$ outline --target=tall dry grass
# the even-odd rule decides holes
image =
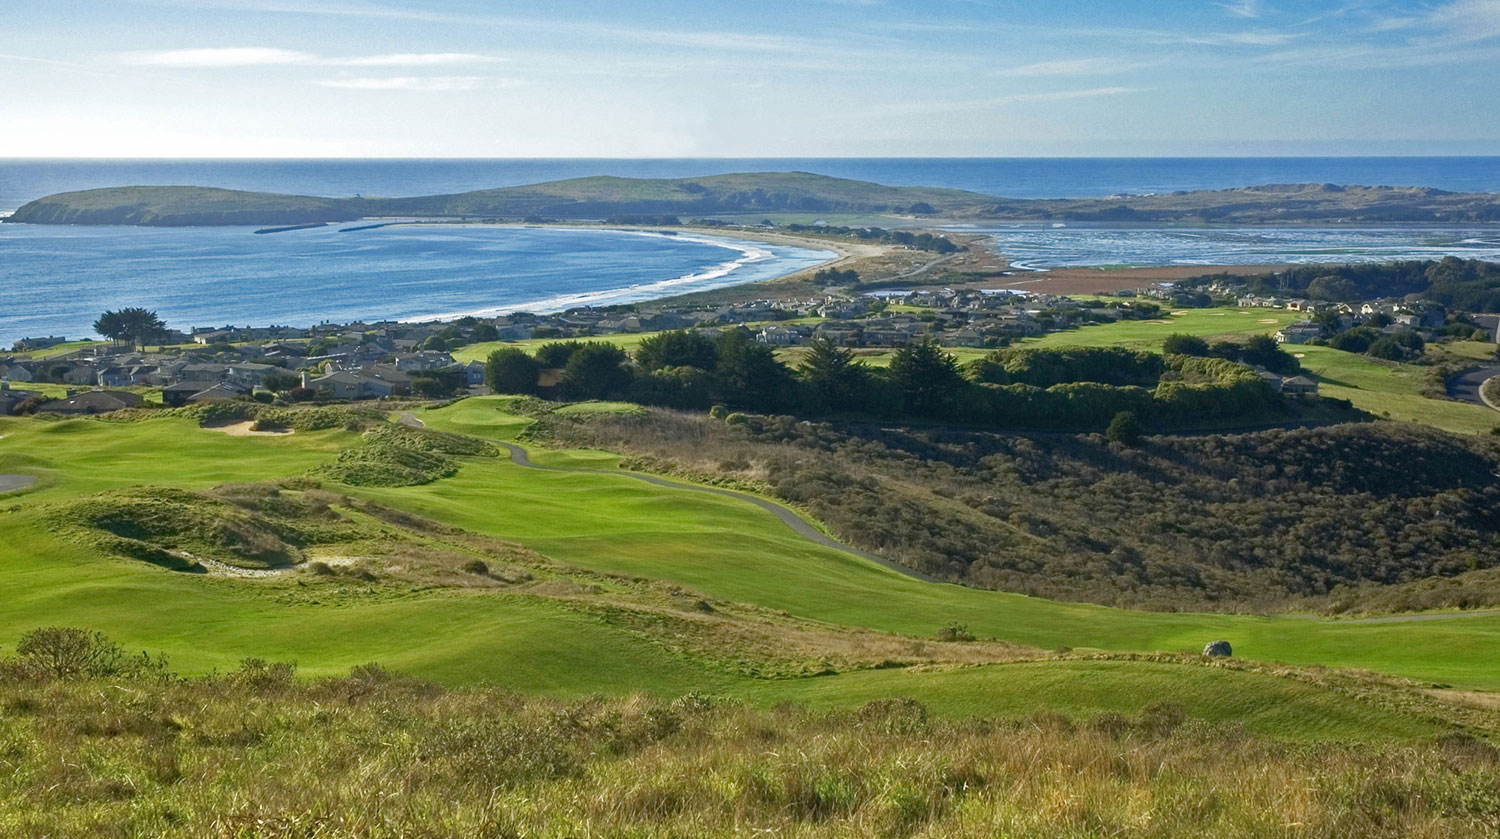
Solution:
[[[366,667],[336,681],[298,682],[291,667],[251,662],[233,674],[194,681],[151,675],[58,679],[0,668],[0,837],[232,837],[246,839],[347,837],[854,836],[911,837],[1481,837],[1500,832],[1500,750],[1464,737],[1392,746],[1295,745],[1188,721],[1175,706],[1156,706],[1136,718],[1110,715],[1080,722],[1051,714],[1006,721],[929,719],[920,704],[895,699],[836,714],[790,707],[759,710],[702,697],[553,700],[486,690],[445,690]]]

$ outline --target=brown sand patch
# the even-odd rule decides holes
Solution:
[[[203,425],[203,429],[215,431],[238,437],[263,436],[285,436],[293,433],[292,429],[258,430],[252,430],[253,421],[245,421],[237,423],[210,425]]]
[[[1277,319],[1271,318],[1264,319],[1260,319],[1257,323],[1266,324],[1274,324],[1278,322]]]

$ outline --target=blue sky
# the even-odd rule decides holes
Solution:
[[[6,0],[0,4],[0,156],[439,156],[524,157],[1188,155],[1213,154],[1500,154],[1500,0],[1330,2],[1141,0],[805,0],[608,2],[473,0]]]

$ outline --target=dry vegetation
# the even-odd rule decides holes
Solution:
[[[252,661],[224,676],[184,681],[157,667],[91,665],[62,676],[49,652],[70,639],[54,634],[21,642],[26,654],[0,664],[0,833],[8,837],[102,836],[307,838],[318,837],[828,836],[1481,837],[1500,831],[1500,750],[1456,733],[1415,745],[1288,745],[1188,720],[1178,706],[1158,703],[1136,716],[1105,715],[1083,721],[1047,714],[1006,721],[930,719],[920,703],[884,700],[851,711],[820,713],[788,706],[766,712],[709,697],[551,700],[488,690],[445,690],[365,666],[340,679],[300,683],[291,666]]]
[[[1381,605],[1364,585],[1392,586],[1490,568],[1499,563],[1495,442],[1386,423],[1223,436],[1152,437],[1137,448],[1108,443],[1097,435],[1009,435],[941,429],[817,423],[753,415],[734,425],[699,416],[655,410],[648,414],[543,418],[535,433],[569,444],[625,451],[633,468],[750,483],[809,511],[841,538],[932,574],[981,586],[1054,598],[1158,609],[1304,608],[1313,603],[1344,610]],[[1455,596],[1447,605],[1480,606],[1494,601]]]

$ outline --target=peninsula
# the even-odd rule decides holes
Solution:
[[[1423,187],[1353,186],[1310,184],[1252,186],[1232,189],[1068,199],[1009,199],[956,189],[885,185],[800,172],[730,174],[678,179],[645,179],[599,176],[432,196],[335,198],[262,193],[193,186],[126,186],[61,193],[34,200],[18,209],[8,221],[41,224],[174,226],[256,225],[295,225],[386,217],[579,220],[631,219],[683,215],[704,217],[790,213],[843,213],[983,220],[1134,223],[1247,224],[1500,223],[1500,194],[1451,192]]]

